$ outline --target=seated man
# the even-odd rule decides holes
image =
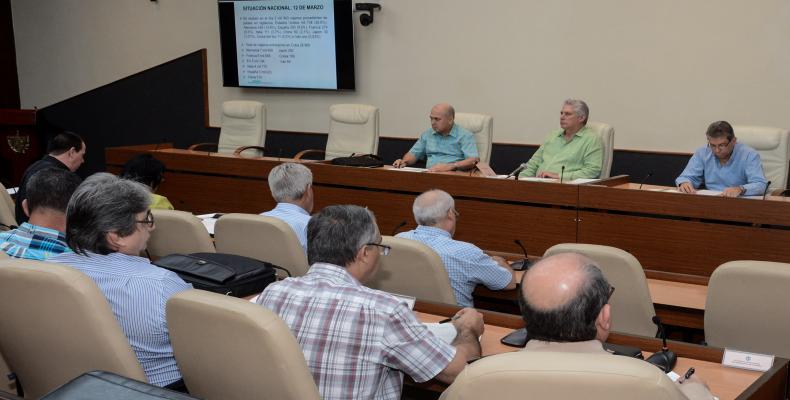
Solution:
[[[451,105],[443,103],[435,105],[430,111],[431,128],[424,132],[410,150],[402,158],[395,161],[392,165],[399,168],[414,164],[420,159],[427,158],[426,169],[436,172],[471,169],[479,160],[475,138],[471,132],[454,123],[455,111]]]
[[[150,210],[150,193],[147,187],[137,182],[121,179],[109,173],[98,173],[87,178],[75,191],[68,205],[66,231],[68,244],[75,253],[61,254],[48,260],[76,268],[91,278],[103,293],[138,359],[142,368],[151,384],[181,391],[186,390],[171,347],[165,314],[166,301],[175,293],[193,288],[174,273],[151,264],[148,259],[138,256],[144,250],[154,225],[153,215]]]
[[[273,168],[268,175],[268,183],[272,196],[277,203],[275,208],[260,215],[277,218],[289,224],[294,231],[303,249],[307,252],[307,227],[314,204],[314,198],[312,186],[312,172],[302,164],[292,163],[283,163]]]
[[[53,137],[48,143],[46,156],[32,164],[25,172],[20,183],[19,190],[16,195],[15,200],[15,218],[20,225],[29,219],[25,214],[22,207],[22,202],[27,198],[26,189],[28,180],[41,169],[50,168],[57,168],[74,172],[81,166],[84,161],[86,150],[85,142],[77,135],[71,132],[65,131]]]
[[[614,289],[607,281],[594,261],[582,255],[574,253],[561,253],[543,259],[529,268],[522,278],[521,287],[519,291],[519,301],[530,340],[525,347],[524,351],[539,351],[608,354],[601,344],[608,338],[611,322],[611,309],[608,301]],[[678,386],[681,392],[691,399],[712,399],[713,397],[703,382],[693,376]]]
[[[603,157],[603,144],[599,136],[586,127],[589,115],[589,108],[583,100],[569,99],[564,102],[561,112],[560,125],[561,129],[551,132],[540,147],[527,163],[526,167],[518,176],[559,179],[561,174],[563,181],[568,181],[581,178],[593,179],[599,177],[602,169]]]
[[[722,196],[729,197],[737,197],[741,195],[762,195],[766,189],[766,182],[759,154],[751,148],[743,144],[737,142],[732,126],[726,121],[718,121],[711,124],[708,128],[706,134],[708,145],[697,149],[689,161],[685,169],[676,180],[679,191],[686,193],[695,193],[696,189],[704,185],[707,189],[722,192]]]
[[[18,229],[6,232],[0,233],[0,250],[12,257],[36,260],[45,260],[58,254],[71,251],[67,245],[65,236],[66,224],[66,210],[69,200],[81,181],[77,175],[67,170],[49,167],[38,171],[28,180],[26,189],[27,197],[22,203],[22,208],[30,220],[21,224]]]
[[[388,247],[381,245],[381,237],[372,212],[360,206],[328,206],[312,217],[308,225],[308,257],[311,267],[306,276],[287,279],[270,284],[259,297],[258,303],[278,314],[290,328],[301,347],[322,399],[400,399],[404,372],[420,383],[435,378],[448,383],[452,382],[468,361],[480,355],[479,335],[483,332],[482,315],[472,309],[462,309],[451,321],[459,333],[451,345],[443,342],[422,325],[404,302],[387,293],[365,287],[362,283],[376,274],[379,257],[388,255]]]
[[[419,241],[432,248],[440,257],[448,273],[457,304],[466,307],[473,307],[472,293],[478,284],[482,284],[492,290],[507,290],[516,288],[515,274],[504,259],[498,256],[490,257],[473,244],[451,239],[455,232],[459,213],[455,210],[453,198],[446,192],[436,189],[425,192],[416,198],[413,205],[413,213],[418,226],[415,230],[401,233],[395,236]]]

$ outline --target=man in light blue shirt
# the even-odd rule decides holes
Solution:
[[[278,218],[290,225],[306,254],[307,248],[307,225],[310,219],[310,214],[314,206],[314,197],[312,187],[312,172],[302,164],[292,163],[283,163],[273,168],[268,175],[268,183],[272,196],[277,203],[275,208],[260,215]]]
[[[478,284],[482,284],[492,290],[510,290],[516,287],[515,274],[503,258],[487,256],[482,250],[470,243],[453,240],[459,214],[454,207],[454,200],[448,193],[435,189],[426,192],[417,197],[413,205],[413,213],[418,226],[415,230],[398,234],[396,236],[419,241],[432,248],[440,257],[448,273],[457,304],[466,307],[473,307],[472,293]]]
[[[441,103],[433,107],[430,114],[431,128],[424,132],[410,150],[402,158],[395,161],[392,165],[399,168],[414,164],[420,159],[427,158],[426,168],[433,172],[438,172],[471,169],[479,160],[477,147],[473,134],[464,128],[454,123],[455,111],[451,104]]]
[[[760,157],[756,151],[745,145],[738,143],[731,125],[725,121],[717,121],[710,125],[706,133],[708,145],[697,149],[689,161],[686,167],[676,181],[679,191],[685,193],[695,193],[703,184],[708,190],[721,191],[723,196],[730,197],[763,195],[766,188],[766,182]]]

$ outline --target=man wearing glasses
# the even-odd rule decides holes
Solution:
[[[706,133],[708,145],[697,149],[689,161],[686,167],[676,181],[679,191],[683,193],[695,193],[703,184],[708,190],[721,191],[723,196],[730,197],[763,195],[766,189],[766,182],[760,157],[756,151],[745,145],[737,142],[732,126],[727,121],[716,121],[709,126]]]
[[[473,307],[472,293],[478,284],[482,284],[492,290],[508,290],[517,287],[514,273],[505,260],[500,257],[490,257],[473,244],[453,239],[460,213],[454,208],[454,199],[447,193],[441,190],[435,189],[425,192],[416,198],[413,205],[413,213],[418,226],[415,230],[400,233],[396,236],[421,242],[434,250],[440,257],[447,271],[457,304],[466,307]]]
[[[444,343],[418,321],[407,305],[390,294],[365,287],[363,283],[375,275],[379,259],[389,254],[389,247],[381,244],[381,236],[372,213],[366,208],[348,205],[337,205],[324,208],[310,219],[307,229],[309,270],[305,276],[286,279],[269,285],[259,297],[257,303],[275,312],[290,328],[300,345],[321,397],[326,400],[338,399],[401,399],[403,373],[409,374],[417,383],[435,378],[450,384],[469,360],[480,356],[479,336],[483,330],[482,315],[471,308],[460,310],[452,321],[458,333],[452,344]]]

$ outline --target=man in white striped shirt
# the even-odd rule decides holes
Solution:
[[[314,204],[314,199],[312,187],[312,172],[302,164],[292,163],[283,163],[273,168],[268,175],[268,182],[272,196],[277,203],[275,208],[260,215],[274,217],[286,222],[294,231],[303,249],[307,252],[307,241],[306,230]]]

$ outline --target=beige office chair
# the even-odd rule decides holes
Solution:
[[[461,400],[484,399],[510,400],[533,399],[572,400],[580,399],[593,400],[613,400],[638,398],[642,400],[686,400],[685,396],[668,377],[653,365],[634,358],[604,354],[517,351],[486,357],[467,366],[440,398],[444,400]]]
[[[790,264],[784,263],[760,261],[733,261],[720,265],[711,275],[708,288],[704,318],[705,340],[712,346],[775,355],[786,358],[790,357],[790,318],[787,318],[787,307],[790,302]]]
[[[37,398],[85,372],[96,370],[105,370],[147,383],[146,377],[129,343],[104,296],[90,278],[74,268],[63,265],[18,259],[0,261],[0,350],[11,368],[23,383],[26,398]]]
[[[218,144],[208,143],[201,143],[190,146],[188,150],[196,150],[210,146],[216,146],[219,153],[249,156],[262,156],[265,149],[266,129],[266,108],[264,104],[256,101],[235,100],[222,102],[222,119]]]
[[[456,305],[456,299],[452,289],[447,271],[439,255],[429,247],[421,242],[409,239],[389,236],[382,236],[382,244],[392,247],[389,255],[380,257],[380,266],[375,276],[369,281],[365,283],[368,287],[388,292],[416,297],[417,299]]]
[[[277,218],[252,214],[233,213],[224,215],[217,220],[215,227],[215,240],[217,252],[240,255],[268,262],[288,270],[292,276],[303,276],[309,268],[306,255],[293,229],[285,222]]]
[[[168,300],[166,312],[171,341],[179,368],[191,394],[206,400],[259,398],[292,400],[319,399],[319,394],[306,364],[303,353],[287,325],[274,313],[263,307],[244,300],[199,290],[188,290],[175,295]]]
[[[0,183],[0,223],[9,226],[18,226],[17,222],[15,218],[15,205],[14,201],[8,193],[6,188]],[[0,225],[0,231],[7,229]]]
[[[188,212],[174,210],[152,209],[155,222],[155,228],[152,232],[147,245],[148,253],[153,260],[157,259],[173,253],[189,254],[199,252],[216,252],[208,231],[198,218]]]
[[[330,124],[326,150],[305,150],[298,153],[294,159],[299,159],[308,154],[323,153],[326,160],[342,157],[346,157],[355,154],[359,155],[366,154],[377,154],[379,131],[379,108],[371,105],[359,104],[335,104],[330,107]]]
[[[614,142],[614,128],[606,123],[589,121],[586,125],[589,128],[601,138],[603,145],[602,169],[599,178],[609,178],[610,176],[613,158]]]
[[[9,392],[15,392],[15,386],[14,381],[7,378],[11,371],[1,353],[0,355],[0,394],[2,391]]]
[[[616,290],[610,300],[612,320],[612,330],[617,332],[654,337],[658,328],[651,322],[655,312],[643,268],[638,260],[629,253],[620,249],[607,246],[584,244],[567,243],[553,246],[545,252],[544,257],[559,253],[570,252],[583,254],[595,261],[599,266],[605,277]]]
[[[788,163],[790,160],[790,130],[781,128],[757,126],[734,126],[733,129],[738,142],[748,145],[754,149],[759,153],[763,166],[763,170],[767,180],[771,180],[771,188],[786,188],[788,177]]]
[[[470,113],[455,113],[454,122],[471,132],[475,138],[480,162],[489,163],[490,159],[492,145],[493,131],[493,119],[490,115]]]
[[[10,258],[5,252],[1,251],[0,252],[0,260],[2,260]]]

